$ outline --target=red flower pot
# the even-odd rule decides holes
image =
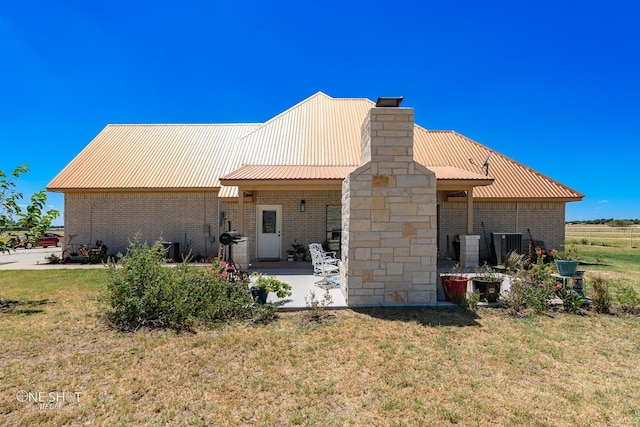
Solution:
[[[467,293],[468,277],[454,277],[442,276],[442,280],[445,293],[445,297],[447,301],[452,301],[452,299],[456,297]]]

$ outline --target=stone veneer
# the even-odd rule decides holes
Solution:
[[[422,305],[436,303],[437,261],[436,179],[435,174],[413,160],[413,144],[414,113],[412,108],[372,108],[362,124],[361,165],[346,178],[342,187],[342,253],[341,288],[349,306],[406,305]]]

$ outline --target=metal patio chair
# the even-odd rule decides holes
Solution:
[[[333,279],[330,279],[330,277],[339,275],[340,267],[340,260],[335,257],[335,252],[326,252],[319,243],[313,243],[309,245],[309,249],[311,256],[314,269],[314,274],[322,276],[324,279],[317,283],[318,285],[322,284],[326,285],[337,282]]]

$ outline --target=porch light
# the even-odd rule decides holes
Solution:
[[[399,107],[403,100],[402,96],[398,97],[378,97],[376,104],[376,107]]]
[[[304,199],[300,201],[300,210],[301,212],[305,212],[305,201]]]

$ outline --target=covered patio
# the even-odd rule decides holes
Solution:
[[[319,301],[327,289],[331,295],[333,302],[328,308],[333,309],[348,308],[343,294],[338,286],[329,286],[319,285],[323,278],[313,273],[313,268],[310,262],[303,261],[299,262],[277,261],[254,261],[248,268],[248,272],[257,272],[274,277],[292,286],[292,293],[290,297],[279,299],[274,293],[269,294],[268,301],[277,305],[280,310],[298,310],[308,308],[305,298],[309,297],[312,290]],[[440,308],[451,308],[455,306],[453,303],[439,299],[436,304],[425,305],[425,307]],[[450,272],[450,266],[448,262],[444,261],[438,265],[438,274]],[[509,289],[509,281],[507,277],[502,286],[503,293]],[[467,292],[473,292],[472,284],[470,280]],[[469,276],[474,275],[469,272]]]

